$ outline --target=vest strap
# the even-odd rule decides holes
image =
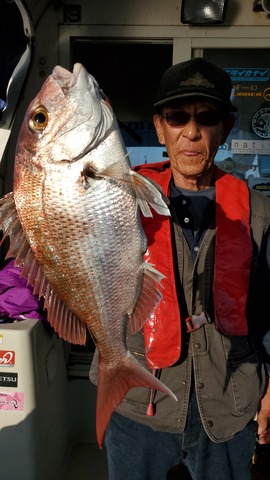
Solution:
[[[192,315],[186,318],[185,321],[186,327],[186,331],[189,333],[196,330],[200,328],[205,324],[207,323],[211,323],[211,319],[206,310],[199,315]]]

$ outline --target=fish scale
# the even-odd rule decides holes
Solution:
[[[61,338],[73,343],[85,343],[87,330],[95,341],[99,358],[97,374],[93,366],[91,376],[97,376],[96,428],[98,442],[101,448],[109,419],[130,388],[138,386],[161,390],[176,400],[175,395],[136,360],[126,348],[126,332],[137,333],[151,317],[162,296],[160,285],[164,276],[143,259],[147,248],[147,240],[141,225],[140,215],[152,216],[152,208],[160,215],[169,216],[167,200],[157,185],[133,171],[112,109],[94,78],[79,64],[75,64],[72,73],[57,65],[44,83],[40,91],[28,107],[20,132],[16,153],[13,191],[0,201],[0,226],[3,231],[3,239],[10,237],[9,257],[14,257],[22,272],[34,286],[34,292],[45,299],[45,307],[48,312],[48,320]]]

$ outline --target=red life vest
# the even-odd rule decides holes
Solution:
[[[249,191],[245,182],[223,172],[215,167],[216,207],[216,242],[213,292],[214,290],[215,319],[216,327],[226,335],[246,335],[247,331],[246,310],[250,268],[252,257],[252,245],[249,222],[250,218]],[[153,369],[168,367],[175,363],[179,358],[181,350],[181,333],[180,324],[181,320],[176,288],[174,272],[174,264],[171,233],[171,218],[160,216],[153,212],[153,218],[142,218],[143,227],[148,238],[148,249],[145,255],[145,259],[154,265],[166,277],[162,282],[162,300],[151,317],[144,326],[144,333],[146,357],[149,367]],[[163,188],[164,193],[169,194],[170,181],[172,176],[169,161],[155,164],[142,165],[134,168],[137,172],[154,180]]]

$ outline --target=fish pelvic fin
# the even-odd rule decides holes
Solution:
[[[158,214],[166,216],[170,216],[170,212],[168,207],[169,201],[167,197],[163,192],[160,186],[155,182],[141,175],[134,171],[131,171],[131,175],[132,181],[136,196],[137,203],[142,213],[146,217],[153,217],[150,207],[158,213]]]
[[[142,267],[144,271],[142,282],[141,290],[133,311],[129,317],[129,320],[127,324],[127,332],[132,335],[133,335],[142,329],[145,323],[150,317],[161,300],[162,296],[160,289],[162,287],[161,280],[166,277],[156,269],[155,269],[153,265],[147,262],[143,262]]]
[[[96,418],[96,434],[99,447],[102,448],[104,436],[112,414],[130,389],[134,387],[144,387],[151,388],[155,390],[159,390],[168,395],[177,401],[177,398],[173,392],[159,380],[156,378],[147,370],[132,356],[130,352],[127,352],[127,356],[120,362],[115,369],[107,368],[102,362],[102,357],[100,356],[97,391]]]

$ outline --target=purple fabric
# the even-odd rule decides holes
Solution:
[[[15,319],[22,320],[21,315],[28,318],[44,320],[46,319],[46,314],[42,306],[42,301],[39,301],[37,295],[33,295],[33,287],[30,285],[27,286],[27,279],[20,277],[21,269],[14,266],[14,260],[10,260],[0,272],[0,318],[5,319]]]

